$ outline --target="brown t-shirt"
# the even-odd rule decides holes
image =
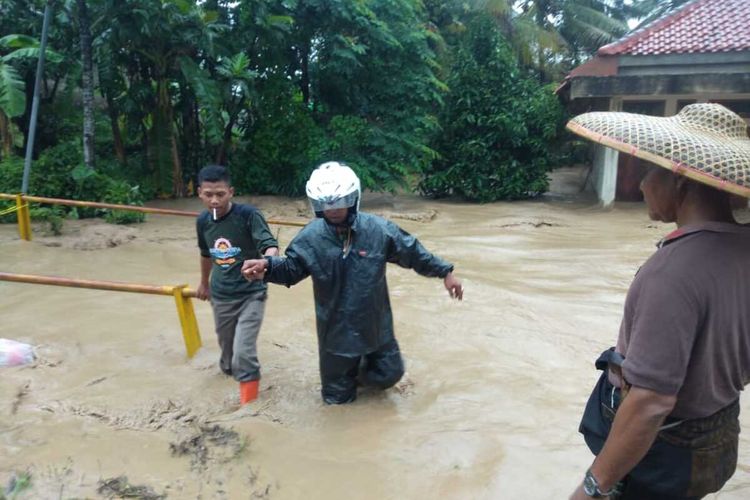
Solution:
[[[750,226],[712,222],[693,226],[684,226],[668,236],[657,251],[639,270],[628,292],[616,351],[624,355],[623,374],[628,383],[660,393],[678,396],[672,416],[682,418],[698,418],[710,415],[737,399],[741,390],[750,380]]]

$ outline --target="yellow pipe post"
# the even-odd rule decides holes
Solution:
[[[202,344],[198,327],[191,299],[183,293],[188,285],[179,285],[172,288],[172,293],[175,299],[178,314],[182,328],[183,335],[188,357],[192,358]]]
[[[162,295],[171,295],[175,298],[187,353],[189,358],[193,356],[202,345],[198,326],[193,307],[190,297],[196,297],[196,291],[188,288],[187,285],[171,286],[152,285],[116,282],[74,279],[61,277],[20,274],[0,272],[0,281],[4,281],[81,288]]]
[[[24,195],[18,193],[16,196],[17,217],[19,233],[21,239],[27,241],[31,241],[32,237],[30,214],[28,204],[24,202]]]

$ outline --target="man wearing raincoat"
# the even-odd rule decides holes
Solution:
[[[395,335],[386,279],[386,264],[390,262],[411,269],[424,276],[443,278],[445,287],[453,298],[462,299],[463,289],[460,281],[452,275],[453,266],[425,249],[418,240],[388,220],[358,210],[361,197],[360,180],[348,166],[335,162],[321,164],[313,173],[306,186],[307,195],[317,218],[300,231],[286,250],[285,256],[245,261],[242,272],[248,280],[260,279],[290,287],[308,276],[312,276],[316,311],[322,398],[328,404],[350,403],[356,399],[358,384],[386,389],[398,382],[404,373],[404,365]]]

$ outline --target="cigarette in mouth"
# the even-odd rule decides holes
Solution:
[[[213,210],[213,220],[216,221],[217,219],[217,213],[216,208],[211,209]]]

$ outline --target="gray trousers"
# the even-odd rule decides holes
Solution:
[[[237,381],[242,382],[260,379],[260,365],[257,354],[257,339],[261,326],[264,313],[267,292],[263,290],[234,301],[222,301],[212,300],[212,305],[218,342],[221,349],[220,368],[226,375],[232,375]]]

